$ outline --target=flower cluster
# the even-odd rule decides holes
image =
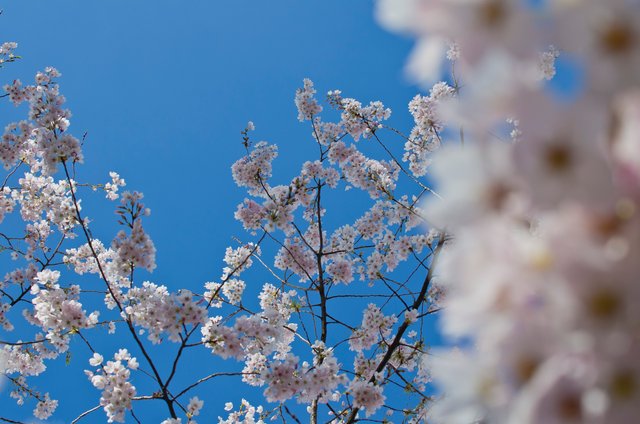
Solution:
[[[97,322],[99,312],[94,312],[88,316],[82,308],[82,304],[78,302],[80,287],[75,285],[62,289],[58,283],[60,272],[46,269],[38,273],[36,277],[36,283],[31,286],[31,294],[35,296],[32,301],[34,309],[33,315],[28,317],[32,324],[36,325],[47,331],[48,339],[60,338],[56,346],[63,351],[67,349],[66,330],[74,330],[93,327]]]
[[[136,388],[129,382],[131,370],[137,370],[139,365],[135,357],[132,357],[126,349],[122,349],[114,355],[114,360],[102,365],[103,357],[95,352],[93,356],[89,361],[92,366],[100,368],[95,372],[84,371],[94,387],[103,391],[99,402],[106,412],[109,423],[116,422],[124,422],[124,415],[127,409],[131,409],[131,402],[136,393]]]
[[[233,404],[229,401],[225,407],[225,411],[226,411],[230,412],[226,420],[219,416],[219,424],[266,424],[263,419],[264,408],[261,406],[254,407],[249,402],[242,398],[241,404],[238,410],[231,412],[233,409]]]
[[[0,45],[0,69],[4,63],[9,63],[15,61],[20,56],[16,56],[13,51],[19,46],[16,42],[5,42]]]
[[[249,155],[235,162],[232,167],[232,173],[234,180],[238,186],[248,188],[252,194],[254,193],[258,194],[262,192],[267,181],[271,175],[272,169],[272,162],[277,156],[277,146],[269,144],[265,142],[258,142],[253,147]]]
[[[119,197],[118,192],[120,187],[124,187],[126,185],[125,180],[121,178],[119,174],[115,172],[110,172],[109,175],[112,181],[105,184],[104,189],[106,193],[106,197],[110,200],[115,200]]]
[[[140,201],[144,195],[137,192],[125,192],[122,196],[118,213],[121,217],[120,224],[125,224],[132,230],[128,235],[123,229],[118,233],[116,238],[112,241],[112,248],[117,254],[115,261],[122,274],[132,273],[135,268],[143,268],[151,272],[156,267],[155,260],[156,249],[151,239],[142,227],[141,216],[147,216],[151,213]]]
[[[254,354],[269,355],[275,352],[277,356],[285,354],[290,350],[290,346],[297,326],[288,322],[295,305],[294,301],[295,291],[282,292],[270,284],[265,284],[260,295],[262,312],[258,315],[242,316],[237,319],[232,327],[222,326],[221,317],[210,318],[201,329],[203,343],[216,354],[224,358],[233,357],[240,359],[247,355],[247,363],[255,360]]]
[[[305,78],[304,83],[304,87],[296,90],[295,103],[298,109],[298,119],[301,121],[313,119],[313,116],[321,112],[322,108],[314,97],[316,91],[311,80]]]
[[[325,403],[340,397],[336,389],[347,382],[346,375],[340,373],[340,366],[333,354],[331,349],[326,349],[323,342],[316,342],[312,347],[315,354],[313,366],[306,362],[300,363],[299,358],[294,355],[289,354],[284,359],[272,362],[261,372],[261,378],[267,386],[264,394],[267,401],[272,402],[285,401],[294,397],[301,403],[310,403],[314,401]]]
[[[368,382],[357,380],[352,383],[349,388],[351,394],[353,398],[353,402],[355,406],[365,409],[367,417],[371,416],[379,408],[384,404],[385,397],[382,393],[382,389],[381,387],[370,382]]]
[[[59,92],[59,88],[55,80],[61,75],[55,68],[47,68],[44,72],[40,72],[35,76],[36,85],[23,87],[19,79],[4,87],[13,103],[17,105],[25,101],[29,103],[29,117],[31,121],[12,124],[6,127],[5,132],[0,143],[0,158],[7,169],[14,165],[19,161],[27,163],[34,169],[41,169],[44,174],[51,174],[55,172],[58,164],[65,161],[82,162],[83,158],[79,140],[67,132],[69,125],[70,112],[62,107],[66,99]]]
[[[413,117],[415,124],[409,137],[405,143],[405,152],[402,161],[409,162],[411,172],[416,176],[425,176],[430,161],[429,157],[431,153],[438,149],[441,143],[441,133],[444,128],[444,123],[438,112],[438,104],[449,99],[454,95],[455,90],[443,81],[433,86],[429,96],[416,95],[409,104],[409,110]]]
[[[358,351],[369,349],[382,338],[383,340],[390,335],[391,331],[396,320],[396,316],[384,316],[379,307],[374,304],[369,304],[363,315],[362,325],[357,329],[349,340],[349,345],[351,350]]]
[[[35,417],[44,420],[48,419],[52,415],[56,409],[58,405],[58,401],[50,398],[48,393],[46,393],[43,399],[37,403],[37,405],[33,413]]]
[[[124,309],[125,314],[132,322],[148,331],[148,339],[155,343],[161,343],[161,335],[166,332],[174,343],[180,341],[180,335],[184,325],[193,325],[203,323],[206,315],[205,309],[198,305],[190,291],[184,290],[177,294],[170,294],[165,286],[159,286],[150,282],[144,282],[141,287],[133,287],[126,294],[127,305]]]

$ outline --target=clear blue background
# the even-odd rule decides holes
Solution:
[[[248,239],[232,216],[244,193],[233,184],[229,166],[243,154],[240,133],[249,119],[257,125],[254,137],[279,144],[281,154],[275,165],[283,183],[296,173],[304,160],[314,160],[316,151],[308,125],[297,122],[293,95],[306,76],[315,81],[321,99],[329,89],[342,89],[345,95],[365,101],[380,99],[394,111],[390,124],[409,132],[412,122],[406,106],[417,90],[404,77],[403,66],[413,42],[382,30],[375,21],[371,0],[214,0],[171,1],[14,0],[1,2],[0,41],[17,41],[22,60],[0,70],[2,84],[17,78],[30,82],[35,71],[54,65],[64,74],[59,83],[73,113],[71,132],[79,137],[86,132],[85,165],[79,168],[81,181],[107,182],[110,169],[118,172],[127,180],[127,188],[145,192],[145,203],[154,211],[145,225],[158,250],[158,267],[149,279],[175,290],[186,287],[199,292],[204,282],[219,278],[225,246],[231,245],[233,235]],[[85,407],[95,406],[100,394],[82,375],[67,379],[64,363],[58,363],[42,381],[43,386],[53,381],[75,392],[75,402],[61,403],[58,422],[67,422]],[[208,417],[200,422],[214,422],[226,401],[258,396],[235,378],[206,385],[216,400],[205,405]],[[85,214],[98,219],[115,221],[111,204],[85,200]],[[0,394],[0,407],[9,417],[28,420],[32,408],[16,409],[6,390]],[[107,242],[113,237],[115,226],[95,224],[95,235]],[[3,125],[16,113],[6,100],[0,104]],[[213,360],[210,355],[188,362],[191,367],[212,368],[200,361]],[[164,405],[154,402],[156,420],[167,417]],[[100,410],[83,422],[105,422]],[[349,219],[361,213],[345,208],[343,212]],[[83,350],[74,360],[86,368]],[[250,290],[257,290],[268,277],[261,277]],[[402,142],[395,138],[396,149],[401,149]]]

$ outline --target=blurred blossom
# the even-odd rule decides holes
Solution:
[[[379,0],[379,20],[390,29],[414,34],[417,46],[408,61],[409,70],[422,81],[441,77],[444,61],[431,59],[440,52],[444,40],[455,43],[455,60],[450,66],[456,90],[454,98],[438,107],[447,126],[441,133],[444,147],[430,158],[429,174],[435,179],[439,196],[425,200],[423,213],[431,223],[451,236],[439,265],[437,284],[444,293],[442,323],[444,332],[465,346],[463,350],[439,351],[430,363],[431,372],[443,395],[430,411],[433,422],[584,423],[630,423],[640,415],[640,383],[637,328],[640,323],[640,290],[635,282],[640,272],[640,219],[637,212],[640,199],[640,2],[621,0],[607,2],[559,0],[540,3],[512,0]],[[583,68],[585,79],[580,93],[560,103],[545,82],[556,77],[556,59],[566,54]],[[509,138],[504,136],[504,122],[514,124]]]

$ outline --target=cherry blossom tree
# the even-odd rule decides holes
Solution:
[[[255,127],[250,121],[240,135],[245,155],[230,167],[235,183],[248,194],[234,214],[247,233],[224,253],[224,266],[217,281],[202,282],[202,291],[174,290],[152,281],[156,251],[142,223],[151,218],[141,193],[124,191],[125,180],[113,171],[102,184],[82,181],[82,140],[70,134],[70,117],[53,68],[37,73],[34,84],[8,83],[3,98],[27,112],[25,120],[7,125],[0,146],[0,158],[5,168],[0,205],[2,256],[16,264],[0,283],[0,363],[13,399],[30,407],[37,418],[48,419],[64,399],[34,381],[53,361],[82,357],[84,372],[95,389],[96,407],[78,411],[74,423],[103,414],[109,422],[149,422],[137,409],[141,402],[153,402],[165,410],[166,424],[217,420],[221,423],[301,422],[582,423],[629,423],[639,414],[639,395],[637,258],[640,188],[640,4],[634,0],[595,1],[443,0],[379,0],[378,14],[384,26],[413,34],[419,39],[406,68],[428,90],[408,103],[414,126],[404,131],[385,124],[391,113],[379,100],[365,104],[334,89],[322,101],[310,79],[294,95],[299,121],[309,127],[310,160],[300,165],[300,173],[282,181],[277,169],[278,146],[254,139]],[[264,400],[257,406],[243,399],[224,399],[224,408],[201,401],[223,375],[260,390]],[[93,236],[97,226],[81,199],[100,193],[114,206],[120,230],[104,242]],[[556,60],[576,62],[586,77],[579,93],[561,97],[548,82],[556,77]],[[430,349],[424,323],[438,311],[444,333],[452,338],[453,348]],[[196,370],[182,366],[196,351],[206,351],[233,364],[222,369],[205,364]],[[348,222],[339,214],[342,201],[362,204],[361,216]],[[0,47],[0,65],[14,61],[15,42]],[[97,348],[97,339],[112,337],[117,348],[108,352]],[[156,345],[171,346],[170,361],[156,351]],[[0,412],[0,421],[18,422]]]
[[[9,394],[21,405],[30,406],[38,419],[53,417],[58,403],[67,401],[33,379],[46,372],[50,362],[82,358],[84,372],[95,390],[95,408],[79,410],[73,422],[94,419],[102,412],[108,422],[147,422],[135,405],[153,400],[167,410],[165,423],[196,422],[197,416],[217,417],[221,423],[281,421],[352,422],[363,419],[421,421],[430,399],[425,387],[429,380],[424,320],[438,309],[439,288],[432,284],[434,265],[447,237],[436,230],[428,231],[418,205],[433,192],[422,178],[429,163],[428,154],[440,145],[438,103],[455,95],[455,88],[440,82],[428,96],[417,95],[409,105],[416,124],[409,136],[384,125],[392,112],[378,101],[365,104],[331,90],[323,106],[310,79],[294,94],[299,120],[309,127],[309,145],[316,158],[300,165],[300,172],[282,185],[275,183],[272,174],[279,147],[264,141],[254,142],[252,122],[242,131],[238,144],[247,153],[230,167],[236,184],[248,193],[234,213],[248,234],[224,252],[225,265],[218,280],[202,283],[202,291],[177,290],[152,282],[156,250],[142,223],[151,215],[140,192],[123,191],[125,180],[113,171],[103,185],[82,181],[82,141],[71,134],[70,117],[57,81],[61,73],[50,67],[36,75],[34,84],[24,85],[18,79],[5,86],[6,99],[27,113],[25,120],[7,125],[0,146],[6,175],[2,187],[3,251],[16,267],[2,279],[2,373],[7,377]],[[216,377],[235,376],[238,383],[261,388],[265,404],[253,406],[243,399],[227,399],[224,414],[220,405],[205,406],[200,397],[216,389]],[[113,205],[121,230],[103,242],[94,235],[97,227],[81,199],[100,193]],[[223,369],[211,366],[196,370],[183,366],[196,349],[233,362]],[[358,197],[362,215],[351,222],[342,220],[339,212],[326,206]],[[251,267],[258,268],[266,283],[256,291],[244,290],[258,285],[243,278]],[[113,352],[98,348],[98,339],[112,337],[117,347]],[[406,149],[402,158],[381,137],[390,136]],[[170,366],[162,367],[168,349],[158,352],[153,345],[170,345]],[[17,45],[11,42],[2,47],[9,60]],[[177,382],[179,372],[190,372],[188,385]],[[14,418],[0,415],[0,421],[19,422]]]

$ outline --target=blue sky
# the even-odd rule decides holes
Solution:
[[[23,60],[1,70],[2,84],[15,78],[30,81],[35,71],[54,65],[64,74],[59,83],[73,113],[71,131],[78,137],[86,132],[85,165],[79,169],[82,181],[106,182],[110,169],[119,172],[131,189],[142,191],[153,215],[144,224],[158,250],[158,267],[150,278],[175,290],[184,287],[200,291],[204,282],[219,278],[224,250],[234,236],[244,236],[241,226],[233,221],[233,214],[244,193],[233,184],[229,166],[243,154],[240,133],[249,119],[258,127],[253,137],[280,145],[276,176],[286,181],[299,170],[301,162],[313,159],[315,152],[308,125],[297,122],[293,94],[306,76],[314,80],[320,95],[331,89],[342,89],[345,95],[365,101],[380,99],[394,111],[390,125],[409,131],[412,121],[406,105],[418,90],[406,81],[402,69],[412,44],[410,40],[386,32],[375,22],[371,0],[312,0],[155,1],[17,0],[1,2],[0,41],[17,41]],[[92,406],[100,396],[81,374],[77,381],[78,403]],[[86,200],[85,213],[94,218],[115,221],[110,204]],[[227,385],[211,385],[237,403],[241,395],[248,395],[247,387],[235,380]],[[111,240],[115,226],[95,225],[96,237]],[[0,106],[3,125],[16,111],[5,101]],[[70,419],[78,404],[59,409],[62,422]],[[1,409],[15,410],[6,392],[0,394]],[[56,365],[49,380],[65,375],[64,364]],[[100,412],[85,422],[102,422],[104,415]],[[26,419],[30,408],[11,415]],[[213,405],[206,405],[214,418],[220,411]],[[345,217],[355,212],[344,209]],[[77,361],[86,361],[81,353]]]

